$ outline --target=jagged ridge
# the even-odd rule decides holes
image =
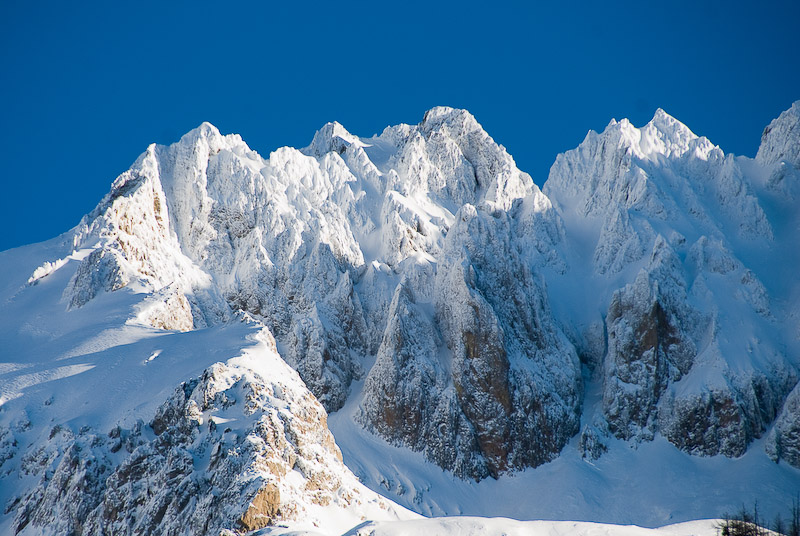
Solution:
[[[419,449],[448,469],[477,478],[541,463],[556,455],[577,429],[582,388],[576,349],[603,385],[603,410],[589,432],[639,441],[660,433],[690,453],[740,455],[771,423],[797,378],[795,365],[783,351],[766,287],[755,272],[734,251],[770,250],[776,233],[764,210],[753,171],[661,110],[641,129],[614,120],[602,134],[590,133],[578,149],[559,156],[544,189],[556,208],[466,111],[435,107],[415,126],[390,127],[373,139],[357,138],[336,122],[324,126],[305,150],[281,148],[264,161],[236,136],[224,136],[206,123],[169,148],[152,146],[116,184],[75,236],[76,245],[100,235],[106,243],[84,260],[69,289],[72,307],[86,303],[98,287],[111,291],[137,278],[162,294],[146,321],[170,327],[197,326],[240,309],[262,318],[278,338],[279,350],[330,412],[345,405],[351,381],[366,377],[360,421],[390,440]],[[768,128],[757,160],[764,169],[793,158],[791,137],[795,106]],[[604,289],[553,318],[549,300],[564,300],[559,289],[593,278]],[[778,342],[742,356],[748,340],[718,336],[745,319],[752,324],[752,339]],[[720,295],[735,287],[736,304],[720,311]],[[550,293],[544,292],[539,273],[548,278]],[[428,400],[424,410],[414,408],[420,399]]]
[[[766,443],[770,456],[797,464],[796,399],[797,363],[800,289],[794,279],[771,265],[794,266],[798,249],[791,200],[797,191],[798,103],[769,126],[755,161],[726,154],[661,110],[640,130],[621,120],[556,159],[543,193],[466,111],[441,107],[428,111],[420,124],[390,127],[374,138],[358,138],[335,122],[324,126],[305,149],[280,148],[264,160],[236,136],[224,136],[205,123],[169,147],[152,145],[73,232],[64,256],[33,271],[27,289],[50,286],[64,266],[71,266],[62,299],[73,313],[123,289],[139,296],[127,324],[182,331],[228,323],[243,311],[261,321],[276,338],[276,349],[329,412],[358,402],[357,421],[391,442],[423,452],[431,460],[463,477],[481,479],[553,460],[584,424],[579,444],[587,456],[601,456],[611,435],[634,444],[661,435],[690,454],[739,456],[779,418]],[[62,518],[73,520],[93,512],[92,528],[137,526],[133,520],[98,513],[123,508],[113,498],[124,462],[104,478],[80,465],[104,456],[101,452],[73,459],[101,485],[93,495],[49,475],[12,509],[20,522],[47,522],[43,499],[59,481],[75,494]],[[163,428],[158,417],[149,424],[156,436],[134,447],[176,460],[213,448],[212,431],[198,439],[192,425],[176,435],[176,445],[162,445],[161,435],[191,413],[192,384],[186,383],[157,415],[183,415]],[[276,499],[295,489],[244,484],[230,492],[240,506],[257,502],[277,515]],[[180,497],[143,503],[139,515],[182,510]],[[0,460],[18,456],[8,432],[0,438]],[[97,430],[65,439],[65,446],[97,442]],[[583,393],[596,384],[603,394],[598,405],[584,406]],[[46,463],[71,464],[70,446]],[[153,468],[153,479],[172,479]],[[263,463],[270,457],[261,452],[252,458]]]

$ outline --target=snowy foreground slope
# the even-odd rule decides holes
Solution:
[[[521,536],[716,536],[718,521],[710,520],[695,521],[671,525],[655,529],[644,528],[631,525],[614,525],[584,522],[552,521],[518,521],[505,518],[481,518],[464,516],[385,522],[364,522],[347,532],[342,536]],[[279,529],[265,529],[258,534],[276,536],[285,534],[314,536],[314,532],[300,530],[288,532]]]
[[[281,532],[278,526],[327,534],[503,533],[550,534],[713,534],[709,523],[653,530],[600,525],[472,519],[417,520],[419,514],[497,516],[659,526],[692,519],[713,518],[756,500],[766,517],[785,511],[800,487],[800,282],[795,271],[800,262],[800,101],[769,125],[755,160],[727,154],[661,110],[641,129],[622,119],[557,158],[542,192],[466,111],[435,107],[418,124],[389,127],[379,136],[359,139],[334,122],[323,127],[305,149],[280,148],[264,160],[240,139],[205,123],[169,147],[151,145],[76,228],[51,241],[0,253],[0,532],[34,534]]]

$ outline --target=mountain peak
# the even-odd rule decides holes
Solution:
[[[643,128],[650,126],[657,129],[665,135],[680,135],[690,139],[698,138],[685,124],[684,124],[661,108],[658,108],[655,112],[653,118]]]
[[[755,159],[763,165],[770,165],[782,160],[786,160],[796,167],[800,169],[800,99],[788,109],[781,113],[779,117],[770,122],[763,132],[760,146]]]
[[[423,117],[422,123],[425,123],[429,121],[435,121],[439,119],[465,119],[475,121],[474,116],[468,111],[464,109],[450,107],[448,106],[437,106],[426,111]]]
[[[310,145],[301,150],[304,154],[319,157],[331,151],[342,153],[349,145],[363,145],[358,137],[352,134],[342,125],[336,121],[327,123],[316,132]]]
[[[186,133],[180,140],[189,139],[207,138],[221,137],[222,135],[217,127],[210,122],[204,121],[198,126]]]
[[[445,128],[453,133],[458,135],[476,131],[481,131],[485,133],[482,127],[471,113],[465,109],[453,108],[445,106],[439,106],[429,110],[424,114],[423,119],[419,126],[422,131],[429,132]]]
[[[223,148],[225,137],[218,128],[209,122],[204,121],[198,126],[188,132],[181,137],[177,144],[189,147],[196,146],[199,144],[206,145],[210,152],[217,152]]]
[[[653,117],[650,122],[665,121],[678,121],[674,117],[667,113],[663,108],[660,107],[656,109]]]
[[[687,126],[666,112],[662,108],[658,108],[650,122],[639,128],[635,127],[628,119],[623,119],[618,122],[614,120],[610,122],[603,134],[608,136],[613,132],[619,132],[623,145],[631,148],[636,156],[642,159],[652,160],[661,155],[666,157],[682,155],[691,149],[695,140],[700,139]]]

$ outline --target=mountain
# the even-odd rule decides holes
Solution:
[[[791,266],[796,260],[797,242],[793,235],[797,221],[783,221],[795,211],[771,181],[762,180],[770,166],[756,168],[751,161],[733,158],[659,109],[652,121],[639,130],[626,121],[614,122],[600,135],[591,133],[577,149],[558,156],[544,189],[565,219],[566,242],[583,246],[569,256],[580,280],[597,282],[605,291],[575,297],[568,309],[587,313],[583,319],[564,318],[575,331],[575,340],[602,383],[602,414],[588,431],[587,442],[596,445],[599,431],[627,440],[650,440],[659,432],[679,448],[694,454],[742,456],[753,439],[760,437],[775,418],[787,394],[797,382],[797,338],[790,319],[796,314],[797,301],[784,299],[797,291],[796,279],[778,266]],[[780,154],[769,134],[759,154]],[[596,341],[596,326],[602,326],[606,340]],[[564,288],[574,284],[575,278],[567,273]]]
[[[735,510],[755,492],[762,510],[778,512],[800,482],[800,296],[797,198],[800,179],[800,100],[767,127],[756,159],[730,156],[661,110],[642,128],[613,120],[603,133],[590,132],[580,147],[558,156],[542,191],[467,111],[442,107],[429,110],[419,124],[390,127],[371,139],[354,136],[338,123],[324,125],[305,149],[280,148],[264,159],[235,135],[224,136],[207,122],[169,146],[151,145],[76,228],[48,242],[2,252],[0,408],[0,500],[5,507],[0,526],[13,533],[212,533],[253,530],[277,523],[340,534],[361,521],[413,519],[413,513],[503,515],[658,525]],[[701,504],[694,501],[702,486],[727,486]],[[625,489],[640,488],[651,495],[618,499]]]

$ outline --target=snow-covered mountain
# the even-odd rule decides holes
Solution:
[[[363,484],[424,515],[465,513],[651,524],[718,515],[753,499],[775,512],[800,486],[800,301],[800,211],[800,100],[767,127],[756,159],[730,156],[661,110],[642,128],[616,121],[557,158],[542,192],[466,110],[430,109],[418,125],[398,125],[370,138],[355,137],[336,122],[323,126],[306,149],[280,148],[264,160],[235,135],[224,136],[206,122],[169,147],[151,145],[76,228],[49,242],[0,253],[0,344],[0,499],[5,509],[0,528],[23,533],[211,533],[254,530],[277,523],[340,534],[361,520],[411,519],[416,515],[366,488]],[[613,494],[674,473],[669,467],[651,468],[667,459],[682,467],[666,486],[653,485],[655,510],[642,497],[614,501]],[[738,488],[720,474],[733,471],[752,479]],[[700,491],[702,484],[729,486],[724,492]],[[326,423],[330,411],[333,431],[348,469]],[[469,497],[491,489],[492,500]],[[519,484],[533,494],[520,499]]]
[[[566,273],[552,285],[567,288],[579,281],[592,281],[603,290],[590,294],[552,293],[571,300],[561,322],[571,327],[578,347],[602,384],[602,410],[588,430],[586,443],[602,450],[598,437],[610,433],[624,440],[650,440],[659,432],[679,448],[694,454],[741,456],[753,439],[760,437],[775,418],[787,394],[797,382],[797,334],[796,323],[797,301],[785,298],[795,295],[799,279],[782,267],[797,265],[797,213],[791,196],[785,196],[767,176],[777,164],[762,165],[728,155],[659,109],[652,121],[639,130],[626,121],[612,122],[602,134],[590,133],[578,148],[558,156],[544,189],[565,221],[568,264],[576,273]],[[775,141],[768,130],[759,154],[770,154],[780,168],[797,165],[782,159],[786,151],[773,145],[798,146],[800,139]],[[791,128],[776,127],[791,138]],[[581,311],[584,317],[577,320],[572,311]]]

